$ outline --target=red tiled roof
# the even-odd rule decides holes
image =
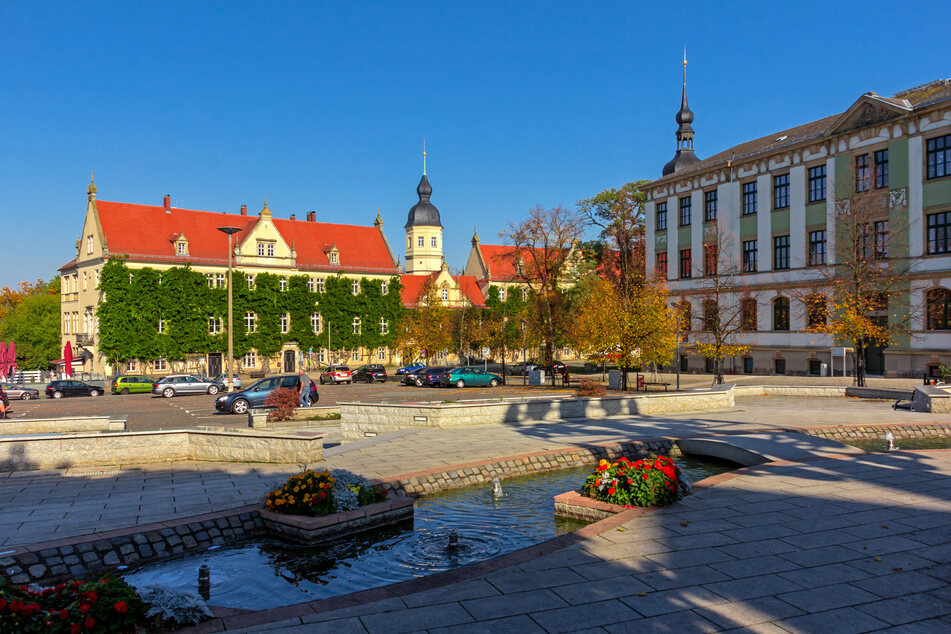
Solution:
[[[417,306],[417,301],[427,281],[436,279],[440,273],[435,272],[428,275],[405,275],[401,276],[402,289],[401,298],[403,305],[411,308]],[[486,306],[484,296],[476,281],[474,276],[461,275],[452,277],[459,285],[461,291],[475,307],[482,308]]]
[[[171,208],[167,213],[164,207],[104,201],[96,201],[100,222],[110,254],[169,263],[227,263],[227,238],[216,227],[233,226],[243,228],[235,237],[237,242],[243,240],[258,221],[258,217],[224,213]],[[358,271],[397,274],[398,270],[391,258],[381,233],[374,227],[273,219],[275,226],[289,246],[293,245],[297,252],[297,260],[299,268],[322,268],[328,270]],[[172,240],[183,233],[187,240],[189,255],[176,256]],[[340,253],[340,265],[331,266],[325,251],[335,243]]]
[[[479,244],[479,249],[482,257],[489,268],[489,275],[488,279],[494,281],[521,281],[521,277],[517,273],[513,256],[516,247],[504,245],[495,245]],[[537,251],[543,253],[545,250],[538,248]],[[527,248],[523,248],[522,251],[527,251]]]
[[[61,266],[61,267],[57,270],[62,271],[75,267],[77,260],[77,258],[73,258],[72,260]]]

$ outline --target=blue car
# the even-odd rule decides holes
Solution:
[[[396,370],[396,375],[403,375],[407,373],[411,373],[426,367],[426,365],[422,363],[415,362],[400,368]]]

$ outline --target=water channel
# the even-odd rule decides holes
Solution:
[[[134,586],[158,585],[195,591],[198,566],[207,562],[211,571],[211,605],[259,610],[346,594],[456,568],[536,544],[586,525],[582,521],[554,516],[553,496],[580,487],[592,467],[585,467],[504,479],[502,497],[493,496],[491,483],[433,494],[416,500],[414,520],[310,547],[299,546],[269,539],[260,539],[149,564],[127,574],[125,579]],[[692,482],[735,468],[734,464],[684,457],[674,459]],[[449,535],[455,530],[459,546],[449,547]]]

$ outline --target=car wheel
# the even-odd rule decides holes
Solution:
[[[418,378],[415,381],[415,385],[418,387],[423,387],[424,383],[424,382],[422,379]]]
[[[243,414],[247,413],[249,406],[248,401],[243,399],[237,399],[233,404],[231,409],[233,414]]]
[[[499,384],[499,380],[494,378],[492,379],[491,379],[489,383],[489,387],[497,387]]]
[[[217,385],[210,385],[208,389],[208,394],[214,395],[218,393],[219,389]]]
[[[32,397],[31,393],[25,392],[21,394],[21,400],[30,400]]]
[[[89,391],[89,396],[92,397],[98,397],[100,394],[99,390],[93,389]]]
[[[325,383],[324,378],[322,377],[319,378],[319,383],[320,385],[324,385]]]
[[[164,389],[162,393],[165,398],[172,398],[175,394],[175,392],[173,388],[168,387]]]
[[[370,374],[367,378],[366,382],[371,385],[374,381],[372,374],[371,376]]]
[[[53,399],[59,399],[63,397],[63,393],[60,391],[54,391],[52,395]]]
[[[124,395],[128,395],[129,393],[129,392],[128,388],[125,388],[121,389],[121,394]]]
[[[455,384],[457,388],[461,388],[465,387],[465,383],[464,380],[460,379],[458,380],[457,380]]]

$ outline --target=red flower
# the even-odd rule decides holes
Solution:
[[[85,614],[89,612],[91,608],[90,604],[86,603],[84,603],[80,605],[79,611],[83,614]]]
[[[119,601],[114,604],[114,608],[117,613],[123,613],[127,612],[127,604],[123,601]]]
[[[12,612],[17,613],[21,611],[23,607],[22,601],[18,600],[14,600],[10,602],[10,608]]]
[[[84,626],[88,629],[90,629],[94,627],[96,623],[95,619],[92,617],[87,617],[84,622]]]
[[[627,479],[627,484],[629,485],[633,485],[633,480],[630,478]]]
[[[7,605],[7,600],[1,597],[0,598],[0,610],[1,610],[5,609]]]
[[[80,634],[82,627],[79,623],[72,623],[70,626],[70,634]]]
[[[613,487],[609,487],[608,490],[608,494],[611,495],[615,494],[615,488]]]
[[[645,472],[642,476],[644,480],[648,480],[649,479],[649,475],[646,473]]]
[[[59,615],[60,620],[64,621],[68,619],[69,614],[67,610],[63,609],[64,610],[60,610]]]
[[[94,591],[90,591],[86,593],[87,599],[89,603],[96,603],[98,596],[97,598],[97,593]]]

